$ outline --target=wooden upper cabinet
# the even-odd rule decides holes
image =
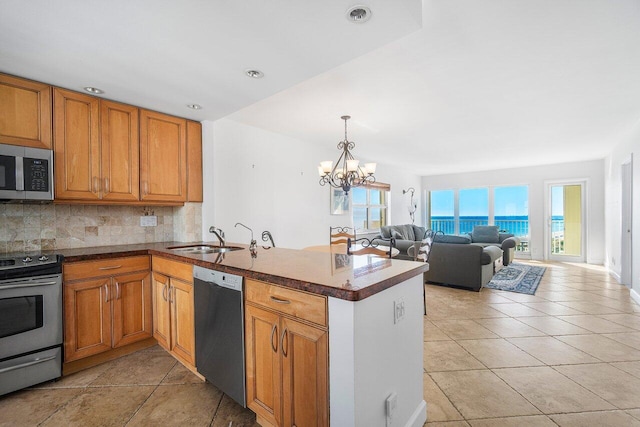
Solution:
[[[54,92],[54,149],[55,153],[56,199],[91,201],[101,200],[137,202],[139,198],[139,143],[138,108],[97,98],[92,96],[56,88]]]
[[[51,86],[37,82],[0,74],[0,143],[39,148],[52,149],[51,133],[52,123],[51,100]]]
[[[188,195],[187,202],[203,202],[203,174],[202,151],[202,127],[199,122],[187,121],[187,163]]]
[[[99,107],[99,99],[94,97],[66,90],[54,88],[54,133],[55,199],[69,199],[100,200],[100,169]]]
[[[148,201],[186,202],[187,198],[187,178],[186,120],[163,114],[146,110],[140,110],[140,173],[141,201]]]
[[[100,100],[101,168],[101,179],[100,186],[102,199],[114,201],[139,201],[139,131],[138,124],[139,116],[137,107],[104,100]]]

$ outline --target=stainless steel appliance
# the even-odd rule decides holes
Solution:
[[[239,276],[194,266],[195,333],[196,368],[207,380],[241,405],[246,408],[245,385],[244,326],[243,295],[243,278]]]
[[[62,350],[63,334],[62,311],[62,255],[38,255],[3,258],[0,254],[0,395],[46,381],[60,377],[62,373]]]
[[[22,201],[27,200],[38,200],[42,201],[53,200],[53,152],[50,150],[0,144],[0,200]]]

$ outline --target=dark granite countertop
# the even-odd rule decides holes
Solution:
[[[156,243],[138,244],[57,250],[56,252],[65,256],[65,262],[74,262],[140,255],[158,255],[175,260],[207,268],[235,274],[317,294],[353,301],[361,300],[384,290],[428,270],[428,264],[408,261],[366,256],[356,256],[336,253],[278,248],[265,248],[258,246],[256,257],[252,257],[247,245],[226,242],[230,246],[240,246],[246,249],[229,252],[224,254],[190,254],[166,248],[173,246],[182,246],[200,243],[218,245],[212,242],[162,242]]]

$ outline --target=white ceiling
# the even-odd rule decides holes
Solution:
[[[234,0],[64,0],[1,0],[0,5],[0,71],[79,90],[89,85],[106,90],[105,97],[199,120],[214,120],[224,117],[332,148],[344,134],[340,115],[351,114],[349,137],[356,142],[355,156],[398,166],[423,175],[577,161],[604,157],[622,135],[640,122],[640,0],[361,0],[374,11],[370,23],[351,25],[343,15],[353,1]],[[266,76],[255,81],[242,75],[246,68],[259,68]],[[205,109],[195,112],[184,108],[187,103],[201,103]]]

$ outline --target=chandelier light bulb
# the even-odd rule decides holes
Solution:
[[[347,171],[350,172],[355,172],[358,170],[359,160],[351,159],[353,160],[347,160]]]

